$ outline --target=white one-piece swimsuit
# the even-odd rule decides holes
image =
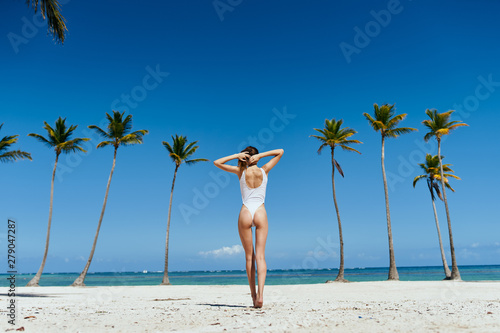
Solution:
[[[265,171],[261,167],[260,169],[263,175],[262,183],[257,188],[251,188],[247,185],[245,176],[245,172],[244,170],[240,179],[240,187],[242,196],[242,200],[243,204],[247,207],[251,214],[252,218],[252,227],[256,226],[255,225],[253,219],[256,211],[265,201],[266,190],[267,184],[267,176]]]

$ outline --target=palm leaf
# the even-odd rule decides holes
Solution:
[[[17,150],[13,151],[11,151],[4,153],[0,156],[0,162],[13,162],[19,159],[27,159],[32,160],[31,155],[32,154],[23,151]]]
[[[163,141],[162,143],[170,154],[174,153],[173,152],[173,150],[169,143],[167,141]]]
[[[349,151],[355,152],[359,154],[362,154],[359,151],[351,147],[349,147],[343,144],[338,145],[344,150]]]
[[[396,115],[393,117],[388,121],[386,126],[389,130],[393,128],[400,122],[406,118],[407,114],[398,114],[400,115]]]
[[[49,147],[54,147],[55,145],[51,142],[49,142],[46,138],[41,135],[35,133],[31,133],[27,136],[33,137],[39,141],[43,143]]]
[[[433,182],[433,187],[436,192],[437,195],[443,202],[443,198],[441,194],[440,189],[438,184]]]
[[[11,136],[6,136],[0,140],[0,152],[4,151],[5,150],[18,141],[18,135],[15,135]]]
[[[48,27],[48,31],[53,35],[55,39],[63,44],[65,40],[65,31],[67,31],[65,20],[60,11],[60,3],[56,0],[41,0],[41,9],[42,17],[47,19]],[[39,0],[27,0],[26,3],[34,9],[35,13],[37,13],[38,9]]]
[[[334,164],[339,173],[342,177],[344,177],[344,173],[343,173],[342,169],[339,164],[334,158],[333,160]]]
[[[87,128],[95,130],[101,137],[106,139],[110,139],[110,137],[107,132],[106,132],[99,127],[95,125],[91,125]]]
[[[427,175],[418,175],[420,176],[416,176],[413,181],[413,187],[415,187],[416,183],[422,179],[426,179],[427,177]]]
[[[410,133],[414,131],[417,131],[417,129],[413,128],[405,127],[401,127],[403,128],[396,128],[388,130],[385,132],[386,136],[395,138],[401,135]]]
[[[188,160],[185,160],[185,162],[187,165],[191,165],[195,164],[199,162],[209,161],[208,159],[200,158],[196,159]]]
[[[99,143],[96,148],[101,148],[105,147],[109,145],[113,145],[114,147],[115,143],[114,141],[103,141]]]

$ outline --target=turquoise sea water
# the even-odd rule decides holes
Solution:
[[[177,285],[244,285],[248,283],[245,271],[236,270],[228,271],[203,271],[169,272],[170,284]],[[121,286],[160,285],[163,276],[163,272],[107,272],[103,273],[89,273],[85,281],[86,286]],[[338,269],[285,270],[279,269],[277,270],[268,270],[266,281],[266,285],[307,284],[323,283],[336,277]],[[443,268],[439,266],[431,266],[427,267],[398,267],[399,276],[401,281],[438,281],[444,278]],[[476,266],[458,266],[463,281],[500,281],[500,265],[480,265]],[[388,268],[352,268],[345,270],[345,278],[352,282],[371,281],[382,281],[387,279]],[[79,273],[44,273],[40,281],[40,286],[68,286],[78,277]],[[24,286],[35,274],[17,274],[16,279],[16,286]],[[5,287],[10,284],[7,279],[9,275],[0,273],[0,287]]]

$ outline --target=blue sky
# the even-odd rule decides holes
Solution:
[[[14,218],[18,225],[17,251],[20,272],[36,272],[43,253],[48,214],[51,172],[56,154],[26,135],[33,132],[43,134],[43,121],[53,124],[59,115],[79,126],[75,136],[91,138],[86,154],[62,156],[55,185],[53,223],[46,272],[81,272],[91,248],[112,161],[112,148],[95,150],[99,140],[86,126],[99,123],[113,109],[133,114],[134,129],[149,129],[142,145],[120,148],[98,245],[90,271],[162,270],[169,196],[174,166],[161,142],[178,133],[200,143],[196,157],[213,160],[234,153],[251,142],[261,150],[284,148],[285,156],[270,174],[266,203],[270,225],[266,254],[269,268],[338,267],[338,231],[332,199],[330,155],[317,155],[318,141],[309,137],[328,118],[344,118],[344,125],[356,129],[362,155],[340,151],[335,154],[346,175],[336,180],[337,192],[344,233],[346,267],[388,266],[388,249],[380,155],[380,134],[371,130],[362,112],[373,112],[373,103],[396,103],[397,112],[409,114],[401,126],[415,127],[420,131],[386,142],[386,160],[396,261],[399,266],[441,265],[430,197],[424,182],[413,189],[411,185],[426,152],[437,154],[436,142],[423,142],[425,110],[434,107],[441,112],[456,108],[455,118],[471,125],[457,130],[443,142],[442,153],[462,180],[453,182],[456,193],[448,193],[458,264],[500,264],[500,214],[498,207],[500,181],[495,177],[500,151],[496,136],[500,101],[500,23],[496,17],[500,7],[495,1],[272,1],[218,1],[174,2],[102,1],[65,1],[62,9],[69,29],[65,45],[57,45],[22,0],[6,2],[1,23],[1,110],[2,135],[20,134],[16,148],[31,152],[34,160],[2,165],[0,219]],[[237,216],[242,203],[236,176],[220,172],[211,162],[179,169],[174,196],[171,227],[170,270],[244,269],[237,227]],[[437,202],[444,243],[448,246],[444,204]],[[6,246],[6,227],[0,231],[1,246]]]

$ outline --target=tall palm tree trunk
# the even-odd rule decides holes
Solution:
[[[452,263],[451,280],[462,280],[457,265],[454,247],[452,232],[451,221],[450,217],[445,188],[444,175],[443,166],[441,156],[441,141],[442,140],[438,139],[438,155],[440,166],[441,182],[446,212],[448,227],[449,232],[450,248]]]
[[[387,182],[385,168],[384,159],[385,161],[384,142],[385,144],[384,136],[382,136],[381,162],[382,168],[384,188],[385,193],[386,211],[387,224],[389,245],[390,264],[389,271],[388,280],[399,280],[399,277],[395,261],[392,233],[391,223],[390,216],[389,202]]]
[[[443,262],[443,266],[445,273],[445,279],[448,280],[451,278],[451,273],[448,266],[444,250],[441,236],[439,223],[435,204],[434,200],[432,200],[432,202],[434,214],[437,230],[439,241],[441,253],[442,260]]]
[[[340,261],[339,272],[335,280],[335,281],[340,282],[348,282],[344,277],[344,248],[342,230],[341,222],[336,196],[334,177],[335,170],[334,157],[334,148],[331,149],[332,159],[332,179],[333,199],[337,216],[339,233],[340,249]]]
[[[54,182],[57,164],[58,162],[59,153],[56,153],[56,157],[52,175],[51,185],[50,204],[48,222],[48,226],[47,230],[45,250],[41,265],[38,271],[34,277],[30,280],[26,286],[30,287],[33,286],[39,286],[39,281],[43,272],[48,252],[51,224],[53,205]]]
[[[89,258],[84,269],[77,279],[73,283],[71,286],[85,286],[84,282],[94,254],[99,233],[106,207],[109,190],[116,162],[117,149],[115,146],[112,168],[109,177],[106,189],[105,196],[102,209],[99,220],[98,225],[93,244]]]
[[[163,279],[161,285],[170,285],[168,274],[168,260],[169,238],[169,234],[171,215],[171,211],[173,194],[176,176],[177,171],[180,165],[176,165],[172,185],[170,199],[169,203],[168,220],[167,225],[166,240],[165,259],[165,263],[164,274]]]

